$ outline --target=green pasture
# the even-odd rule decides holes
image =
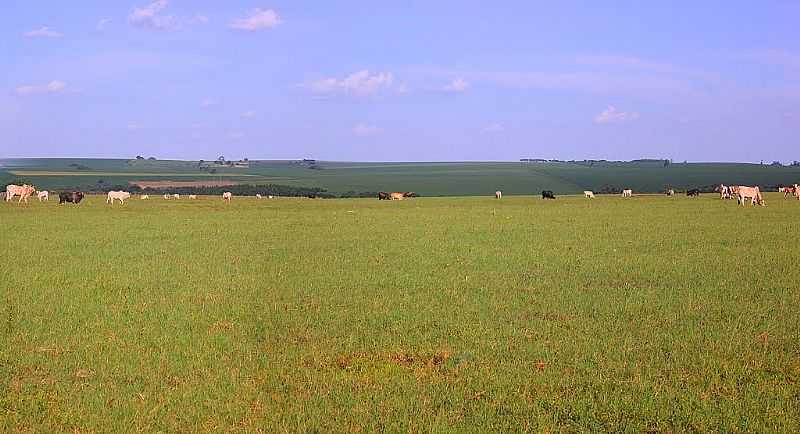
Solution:
[[[800,250],[796,244],[800,202],[769,193],[766,207],[741,207],[708,194],[702,197],[560,197],[552,202],[529,196],[424,198],[403,201],[234,198],[228,205],[216,197],[175,201],[134,199],[125,205],[106,205],[102,196],[91,196],[79,206],[32,202],[26,205],[0,203],[0,244],[4,264],[0,295],[0,432],[359,432],[618,431],[791,432],[800,430]]]

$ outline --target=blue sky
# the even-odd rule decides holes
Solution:
[[[330,160],[393,161],[513,160],[521,157],[630,159],[648,157],[695,161],[800,161],[800,1],[650,2],[633,1],[537,2],[434,1],[372,2],[359,1],[145,0],[25,1],[4,3],[0,17],[0,157],[45,157],[49,156],[197,158],[313,158]]]

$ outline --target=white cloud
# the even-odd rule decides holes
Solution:
[[[274,27],[280,24],[281,20],[277,13],[274,10],[270,9],[263,10],[259,8],[256,8],[249,13],[246,17],[232,20],[229,25],[230,28],[238,30],[249,31],[255,31]]]
[[[111,22],[111,19],[103,18],[101,18],[98,22],[96,26],[96,28],[99,32],[100,31],[104,30],[105,26]]]
[[[168,0],[157,0],[141,8],[134,8],[133,12],[128,17],[128,22],[136,27],[156,29],[169,29],[178,27],[178,23],[174,17],[170,15],[160,15],[161,11],[166,8],[168,4]]]
[[[362,123],[355,126],[352,130],[353,134],[360,137],[373,136],[381,133],[382,131],[380,128]]]
[[[468,82],[461,78],[456,78],[449,84],[445,86],[441,89],[447,92],[451,92],[458,93],[463,92],[467,90],[469,86]]]
[[[38,38],[57,38],[64,36],[60,33],[52,30],[48,27],[44,26],[43,27],[24,33],[25,37]]]
[[[492,123],[485,127],[483,130],[484,133],[496,133],[504,131],[505,129],[503,125],[498,123]]]
[[[241,117],[246,119],[250,119],[255,118],[257,114],[255,111],[251,110],[250,110],[242,113],[241,112]]]
[[[622,112],[618,111],[614,106],[610,106],[603,111],[594,118],[594,122],[598,124],[633,121],[639,119],[640,115],[636,112]]]
[[[373,75],[367,70],[361,70],[348,76],[343,79],[329,78],[300,85],[314,93],[326,95],[345,94],[349,95],[364,96],[370,95],[378,92],[383,89],[391,87],[393,80],[392,74],[386,73],[378,73]]]
[[[22,95],[47,94],[57,93],[62,92],[66,89],[66,84],[61,81],[55,80],[46,84],[38,85],[21,85],[16,88],[17,94]]]

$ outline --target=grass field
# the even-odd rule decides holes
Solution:
[[[43,189],[65,189],[76,188],[95,191],[106,191],[113,185],[125,185],[132,181],[207,180],[232,181],[256,185],[277,184],[298,187],[321,187],[334,194],[386,191],[414,191],[424,196],[491,196],[498,189],[508,194],[532,194],[547,190],[562,194],[572,194],[587,190],[601,191],[613,189],[631,188],[638,192],[663,192],[667,187],[685,189],[724,184],[758,185],[772,192],[777,185],[789,185],[800,182],[800,167],[779,167],[767,165],[728,163],[675,163],[663,168],[663,162],[597,162],[590,166],[586,163],[555,162],[547,163],[493,162],[396,163],[318,162],[312,166],[296,161],[252,161],[249,168],[215,168],[216,174],[198,170],[198,162],[185,161],[115,160],[91,159],[21,159],[17,160],[0,160],[0,170],[11,172],[6,175],[0,174],[0,181],[28,181]]]
[[[742,207],[714,198],[618,197],[539,199],[529,197],[487,198],[424,198],[393,203],[368,199],[326,200],[236,198],[229,205],[214,197],[190,201],[137,200],[112,208],[96,195],[78,206],[33,203],[21,206],[0,203],[4,275],[0,283],[0,431],[130,432],[135,431],[471,432],[541,430],[596,431],[800,431],[800,251],[796,242],[800,204],[772,193],[765,208]]]

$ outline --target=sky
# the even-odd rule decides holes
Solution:
[[[517,160],[521,158],[591,159],[671,158],[675,161],[800,161],[800,1],[535,1],[407,0],[402,2],[263,0],[28,0],[2,2],[0,9],[0,157],[132,157],[138,155],[182,159],[244,158],[257,159],[310,158],[347,161],[420,161]]]

